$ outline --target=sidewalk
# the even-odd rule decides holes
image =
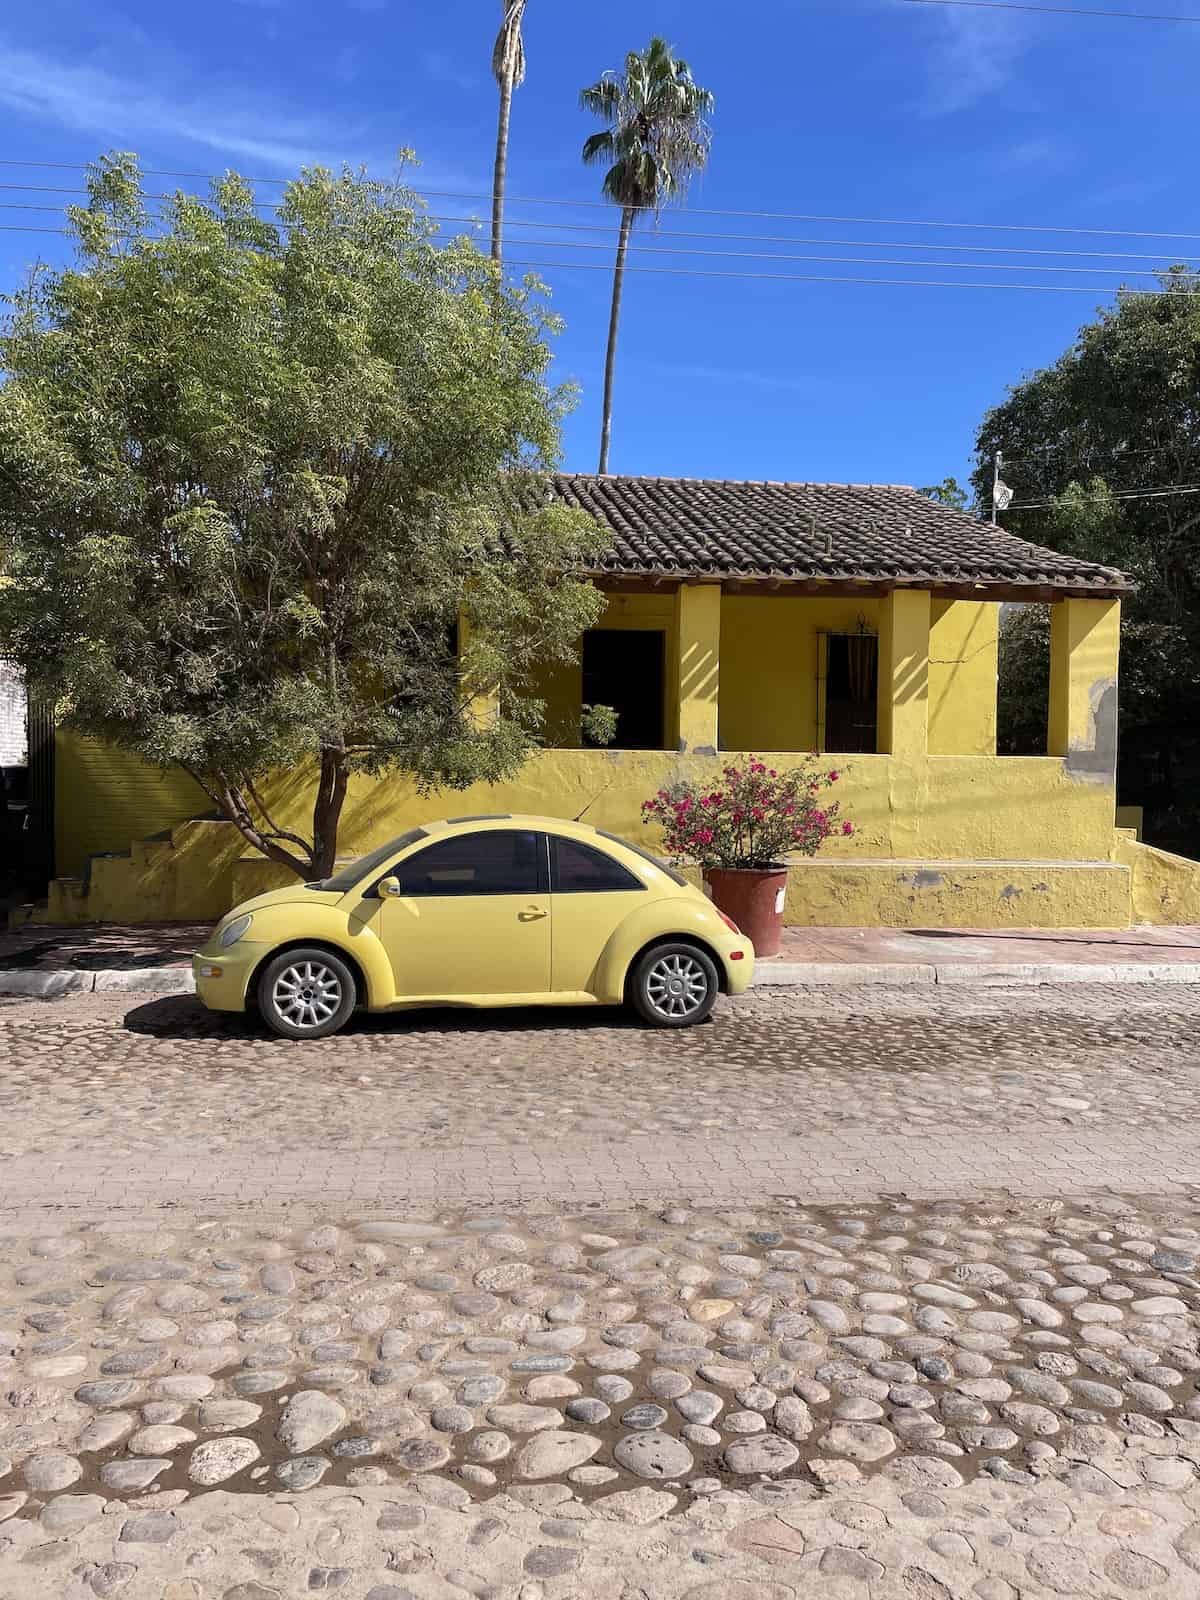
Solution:
[[[1200,982],[1200,926],[1143,927],[1124,930],[966,930],[862,928],[791,928],[786,931],[780,956],[759,963],[755,983],[770,986],[824,986],[954,984],[1019,986],[1081,982],[1103,983]],[[191,990],[190,954],[208,938],[208,924],[37,926],[0,932],[0,994],[44,996],[107,990],[182,992]]]

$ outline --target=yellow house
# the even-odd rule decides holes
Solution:
[[[546,743],[511,782],[423,800],[405,777],[353,780],[343,818],[342,853],[355,855],[429,815],[513,810],[576,817],[654,845],[639,821],[641,800],[677,775],[714,772],[734,753],[760,752],[781,768],[818,749],[843,773],[838,795],[856,833],[792,867],[786,914],[792,924],[969,927],[1126,927],[1133,921],[1200,921],[1200,866],[1146,848],[1114,823],[1120,601],[1131,586],[1120,572],[1045,550],[927,499],[910,487],[559,475],[551,492],[604,522],[614,541],[594,579],[609,597],[602,620],[581,642],[579,665],[545,674]],[[43,916],[48,920],[149,920],[210,917],[287,875],[255,854],[228,823],[203,817],[209,802],[182,774],[157,772],[114,750],[60,731],[56,771],[58,872]],[[1052,609],[1052,658],[1045,756],[996,755],[998,609],[1004,602],[1046,602]],[[301,826],[311,801],[307,774],[279,774],[266,797],[281,826]],[[580,711],[587,704],[612,705],[619,717],[615,748],[584,747]]]

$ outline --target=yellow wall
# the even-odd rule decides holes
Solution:
[[[929,746],[931,754],[992,754],[996,749],[999,606],[993,603],[933,600],[931,609],[929,687]]]
[[[213,809],[205,793],[178,767],[165,772],[146,764],[130,753],[60,728],[57,733],[55,756],[55,806],[56,870],[59,876],[81,876],[90,855],[130,850],[131,843]]]
[[[831,868],[892,861],[955,863],[963,869],[994,863],[1090,863],[1108,869],[1114,852],[1113,791],[1072,777],[1063,760],[1049,757],[930,757],[915,761],[883,754],[840,758],[837,795],[856,829],[853,839],[834,837],[819,858]],[[640,822],[640,802],[677,777],[713,782],[725,757],[677,756],[667,752],[542,751],[509,783],[421,797],[406,777],[351,780],[338,853],[350,858],[419,822],[438,816],[507,811],[576,817],[655,847],[661,841]],[[249,850],[228,823],[185,823],[170,846],[135,850],[130,860],[96,864],[97,899],[71,913],[95,920],[210,917],[256,888],[289,880],[265,864],[248,871]],[[281,825],[307,829],[311,774],[294,770],[267,784],[267,800]],[[842,918],[867,923],[880,919],[865,892],[843,903]],[[772,764],[784,770],[801,759],[794,754],[762,752]],[[980,901],[966,896],[972,917],[958,925],[980,925]],[[808,921],[793,894],[788,912],[791,921]],[[997,917],[1011,922],[1013,906],[997,898]],[[1053,925],[1054,910],[1040,908],[1040,925]],[[1075,925],[1065,911],[1059,925]]]
[[[665,685],[664,724],[673,745],[678,721],[678,693],[672,670],[677,638],[676,606],[674,593],[665,590],[649,594],[610,595],[605,611],[596,625],[597,629],[663,631],[665,635],[666,681]],[[580,662],[570,663],[547,663],[536,674],[534,692],[546,703],[545,742],[550,749],[578,749],[581,743],[580,720],[582,697],[582,676]],[[620,748],[620,730],[613,748]]]
[[[719,721],[721,746],[729,750],[813,750],[817,741],[817,690],[818,636],[821,631],[854,632],[862,619],[871,632],[878,631],[880,606],[877,600],[726,594],[721,601],[721,685]]]

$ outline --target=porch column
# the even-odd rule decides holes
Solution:
[[[1068,772],[1087,781],[1115,784],[1117,745],[1117,707],[1120,628],[1120,601],[1071,597],[1052,603],[1049,702],[1047,754],[1064,758]]]
[[[878,742],[880,752],[910,758],[924,758],[929,752],[929,665],[931,614],[931,596],[928,590],[896,589],[885,598],[881,609],[879,643],[878,707]]]
[[[682,584],[676,592],[675,632],[676,648],[675,671],[678,712],[677,748],[680,753],[714,754],[718,747],[718,702],[721,588],[720,583]]]
[[[460,678],[463,688],[471,692],[466,717],[481,732],[493,727],[499,718],[499,703],[496,686],[481,686],[474,681],[466,669],[466,662],[473,630],[465,610],[460,610],[457,628],[457,647]]]

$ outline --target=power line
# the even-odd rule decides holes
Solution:
[[[1161,23],[1200,23],[1200,16],[1187,16],[1175,14],[1155,14],[1021,3],[1017,0],[904,0],[904,3],[913,3],[986,9],[994,9],[1062,15],[1110,18],[1120,20],[1139,20]]]
[[[645,256],[664,255],[711,259],[769,261],[783,263],[800,263],[931,268],[960,271],[1002,270],[1012,272],[1024,271],[1045,274],[1084,274],[1092,276],[1152,275],[1163,269],[1144,267],[1136,268],[1047,265],[1033,262],[982,262],[933,259],[908,260],[904,258],[784,254],[776,251],[724,251],[649,244],[628,246],[631,252]],[[552,248],[609,252],[612,244],[562,239],[527,240],[524,244]],[[0,230],[55,233],[66,236],[75,231],[69,228],[41,228],[35,225],[0,224]],[[1177,281],[1200,280],[1200,272],[1175,273]],[[267,224],[288,230],[297,225],[277,221]],[[29,207],[58,214],[59,207]],[[457,222],[463,219],[431,217],[433,221]],[[0,203],[0,208],[27,209]],[[164,213],[156,213],[156,220],[163,220]]]
[[[1200,234],[1176,232],[1001,223],[962,222],[930,219],[861,217],[693,207],[685,208],[688,215],[897,227],[926,227],[957,230],[1016,232],[1102,237],[1119,237],[1200,241]],[[542,205],[612,211],[612,202],[505,195],[508,205]],[[0,166],[79,171],[89,171],[89,163],[66,163],[0,158]],[[424,189],[421,195],[436,198],[478,201],[490,205],[494,196],[489,193]],[[141,168],[142,175],[199,179],[219,182],[222,175],[210,173]],[[252,177],[238,173],[243,182],[284,186],[295,180],[272,177]],[[37,185],[3,185],[9,188],[38,190]],[[653,206],[633,207],[640,211],[657,211]],[[48,192],[86,193],[80,190],[56,190]]]
[[[739,260],[773,261],[783,263],[853,264],[974,271],[988,270],[1025,271],[1046,274],[1084,274],[1092,276],[1157,275],[1167,270],[1160,258],[1136,252],[1127,257],[1112,253],[1118,259],[1158,261],[1155,267],[1105,267],[1048,265],[1024,260],[1016,262],[987,262],[860,256],[795,255],[772,251],[729,251],[685,248],[657,243],[628,246],[632,252],[646,256],[664,255]],[[523,239],[526,246],[608,252],[612,245],[611,229],[588,228],[606,234],[607,243],[561,239]],[[33,210],[63,215],[62,207],[0,201],[0,210]],[[1028,253],[1075,257],[1105,258],[1108,252],[1028,252],[1008,248],[1001,253],[1023,256]],[[72,234],[72,228],[41,228],[35,225],[0,224],[0,230]],[[426,213],[426,221],[450,224],[466,223],[478,229],[484,224],[473,219]],[[888,246],[867,241],[840,241],[857,250],[873,252]],[[738,235],[669,233],[663,237],[691,237],[738,240]],[[526,227],[576,229],[580,225],[525,223]],[[1174,273],[1177,280],[1191,281],[1200,278],[1200,272]],[[287,230],[298,226],[276,219],[267,224]],[[167,212],[152,212],[155,220],[166,220]],[[773,242],[746,235],[746,242]],[[933,247],[924,244],[897,247],[918,249]],[[952,249],[988,249],[963,245]],[[169,195],[146,197],[167,200]],[[823,242],[798,240],[815,244]]]
[[[1200,298],[1200,291],[1129,288],[1122,285],[1110,289],[1100,285],[989,282],[977,280],[945,280],[901,279],[822,274],[787,274],[639,265],[625,266],[625,272],[681,277],[768,282],[796,282],[895,287],[955,288],[1096,294],[1111,293],[1124,296]],[[517,260],[509,258],[507,265],[528,268],[559,270],[614,270],[608,262]],[[72,229],[24,224],[0,224],[0,232],[76,237]],[[971,264],[903,262],[907,266],[932,265],[958,269]],[[800,258],[796,260],[837,260],[842,258]],[[1030,270],[1065,270],[1030,266]],[[117,237],[129,238],[135,235],[123,234]],[[1200,275],[1188,274],[1189,281]]]
[[[1122,501],[1148,499],[1189,495],[1200,493],[1200,483],[1168,486],[1155,489],[1143,489],[1128,491],[1110,491],[1109,498]],[[1045,500],[1029,502],[1013,502],[1007,509],[1011,511],[1017,510],[1049,508],[1060,504],[1060,500]]]

